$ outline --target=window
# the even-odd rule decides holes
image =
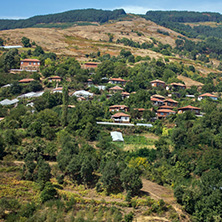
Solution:
[[[36,65],[35,61],[33,64]]]
[[[31,65],[31,62],[29,62],[29,65]]]
[[[126,118],[125,116],[125,120],[128,120],[127,116]]]
[[[23,62],[20,63],[23,64]]]
[[[38,64],[39,65],[40,65],[39,61]]]

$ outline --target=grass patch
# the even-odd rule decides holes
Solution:
[[[116,145],[120,148],[126,150],[134,150],[144,148],[155,148],[154,144],[157,139],[155,138],[148,138],[144,136],[140,135],[131,135],[129,136],[124,136],[124,142],[114,142],[112,143]]]

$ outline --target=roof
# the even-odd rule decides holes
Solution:
[[[149,82],[153,83],[157,83],[156,82],[160,83],[164,83],[165,85],[165,82],[157,79]]]
[[[109,89],[110,90],[122,90],[124,89],[118,86],[116,86]]]
[[[175,108],[167,105],[162,105],[164,106],[161,106],[158,108],[163,109],[171,109]]]
[[[18,82],[20,83],[24,83],[34,81],[34,79],[30,78],[25,78],[27,79],[23,79]]]
[[[110,78],[110,81],[117,81],[121,82],[125,82],[127,81],[121,78]]]
[[[152,98],[149,100],[154,101],[162,102],[164,101],[156,98]]]
[[[125,95],[129,95],[131,94],[127,92],[123,92],[120,94]]]
[[[18,99],[8,100],[10,99],[6,99],[0,102],[0,103],[2,106],[7,105],[12,105],[19,102],[19,100]]]
[[[125,117],[130,117],[130,115],[123,113],[117,113],[113,115],[112,114],[112,118]]]
[[[184,84],[180,83],[171,83],[170,85],[174,86],[173,85],[179,86],[186,87]]]
[[[172,99],[168,98],[169,99],[165,99],[164,102],[167,102],[178,103],[178,102]]]
[[[114,105],[109,107],[110,108],[120,108],[124,109],[125,108],[129,108],[127,106],[123,105]]]
[[[182,107],[177,109],[180,110],[193,109],[200,110],[200,108],[191,106],[192,105],[187,105],[189,106]]]
[[[93,93],[91,93],[87,91],[83,90],[80,90],[75,92],[71,95],[78,97],[83,97],[81,96],[85,97],[89,97],[93,96]]]
[[[124,142],[124,140],[121,132],[113,131],[115,132],[112,132],[110,133],[112,138],[112,141],[117,142],[117,141]]]
[[[134,108],[134,110],[142,111],[146,111],[145,110],[144,108]]]
[[[21,60],[21,62],[40,62],[40,60],[36,59],[25,59]]]
[[[39,97],[43,95],[44,91],[39,91],[41,92],[31,92],[23,94],[17,97],[18,99],[21,98],[26,98]]]
[[[201,95],[198,96],[201,97],[213,97],[217,98],[218,97],[214,95],[209,93],[205,93]]]
[[[177,113],[175,111],[167,109],[161,109],[157,110],[158,114],[159,112],[168,113]]]
[[[153,95],[152,94],[151,98],[158,98],[165,99],[165,97],[157,94]]]
[[[59,76],[52,76],[48,77],[48,79],[61,79],[61,77]]]

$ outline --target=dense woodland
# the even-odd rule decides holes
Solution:
[[[162,216],[173,222],[182,221],[187,215],[195,222],[222,220],[222,173],[221,149],[222,145],[222,102],[221,98],[222,88],[221,63],[217,68],[218,72],[210,73],[205,77],[192,65],[187,66],[180,62],[170,62],[169,56],[179,55],[207,66],[212,58],[221,60],[221,40],[213,36],[202,41],[196,42],[178,36],[175,48],[151,38],[152,42],[139,44],[127,38],[119,39],[115,43],[136,48],[149,49],[163,54],[166,58],[153,59],[149,57],[135,56],[128,50],[122,49],[117,57],[99,52],[87,55],[85,59],[99,63],[96,69],[84,69],[82,64],[73,57],[59,56],[53,53],[44,51],[41,46],[34,44],[26,37],[21,38],[24,49],[1,49],[0,66],[0,101],[7,99],[15,99],[26,93],[44,91],[42,96],[30,98],[22,97],[16,105],[0,105],[0,171],[2,183],[0,187],[0,219],[8,221],[131,221],[140,214],[147,216]],[[162,200],[154,201],[140,189],[143,187],[142,179],[146,179],[173,190],[176,200],[182,206],[183,212],[180,216],[174,208]],[[196,115],[191,111],[173,114],[161,119],[155,118],[158,107],[152,103],[151,97],[156,94],[173,99],[179,103],[173,110],[177,113],[177,108],[190,105],[201,108],[201,117]],[[131,123],[150,123],[154,127],[103,126],[97,125],[97,121],[112,122],[111,117],[114,113],[109,111],[109,107],[116,104],[129,106],[127,113],[131,116]],[[170,88],[170,91],[163,87],[152,87],[151,80],[159,79],[169,85],[173,83],[183,83],[177,76],[184,76],[203,83],[202,87],[193,86],[185,89]],[[11,74],[10,70],[19,68],[21,60],[27,58],[39,59],[41,63],[40,72],[29,72],[23,71],[18,74]],[[122,78],[127,81],[125,85],[119,85],[125,92],[130,93],[129,98],[123,98],[121,92],[113,93],[109,91],[114,85],[107,81],[111,78]],[[80,99],[72,94],[79,89],[93,93],[93,98]],[[112,142],[110,132],[116,130],[122,132],[125,142]],[[200,101],[196,98],[203,93],[215,93],[218,97],[217,101],[207,98]],[[193,22],[206,19],[204,15],[193,13]],[[57,83],[48,80],[53,76],[59,76],[63,80]],[[63,86],[62,93],[53,93],[53,89]],[[31,83],[18,83],[25,78],[32,78]],[[220,19],[220,15],[212,13],[212,21]],[[94,199],[86,195],[92,191],[98,196]],[[144,108],[143,114],[139,113],[138,108]],[[98,89],[101,85],[106,87],[102,90]],[[147,139],[151,134],[155,139]],[[115,201],[106,200],[115,197]],[[90,78],[92,85],[87,84]],[[175,22],[181,22],[178,17]],[[126,149],[127,144],[132,149]]]
[[[34,26],[39,24],[60,23],[72,23],[81,21],[88,22],[95,22],[102,23],[106,22],[110,20],[115,20],[126,14],[124,10],[121,9],[110,11],[91,9],[85,9],[81,10],[73,10],[61,13],[53,14],[48,15],[36,16],[26,19],[15,20],[11,20],[1,19],[0,22],[0,30],[5,30],[10,29],[21,28],[34,27]]]

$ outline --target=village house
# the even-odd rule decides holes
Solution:
[[[170,98],[164,100],[164,105],[176,107],[175,106],[179,105],[178,104],[178,102],[172,99],[168,99]]]
[[[111,120],[112,118],[115,123],[129,123],[130,121],[130,115],[123,113],[117,113],[113,115],[112,114],[111,118]]]
[[[200,111],[201,109],[197,107],[194,107],[190,105],[184,107],[178,108],[178,113],[180,114],[185,112],[188,111],[194,112],[196,115],[200,115]]]
[[[205,98],[209,98],[216,101],[217,99],[218,101],[218,97],[214,95],[209,93],[206,93],[198,96],[198,100],[200,101]]]
[[[170,90],[171,89],[175,90],[186,89],[186,86],[184,84],[180,83],[171,83],[171,84],[166,86],[166,90]]]
[[[151,98],[155,98],[160,100],[164,100],[165,98],[166,97],[156,94],[154,95],[152,95]]]
[[[165,82],[157,79],[158,80],[154,80],[150,82],[152,87],[161,87],[165,88],[166,85]]]
[[[51,91],[54,93],[62,93],[63,91],[63,87],[59,87],[54,89]]]
[[[61,82],[62,78],[58,76],[50,76],[49,78],[48,76],[48,81],[51,82]]]
[[[130,109],[126,106],[124,105],[114,105],[109,107],[109,112],[117,112],[121,111],[128,112],[129,110]]]
[[[158,110],[157,111],[157,115],[158,119],[165,118],[170,115],[173,114],[177,113],[176,112],[172,110],[168,109],[160,109]]]
[[[114,84],[118,84],[125,85],[127,81],[123,79],[119,78],[110,78],[109,83]]]
[[[118,86],[114,86],[116,87],[111,87],[109,90],[110,93],[122,92],[123,90],[124,89]]]
[[[87,69],[91,69],[94,68],[92,69],[98,68],[96,67],[100,64],[96,62],[87,62],[83,64],[82,67],[82,68]]]
[[[160,106],[164,105],[164,101],[156,98],[152,98],[150,99],[153,105],[156,106]]]
[[[18,81],[20,82],[18,83],[29,83],[35,80],[31,78],[26,78]]]
[[[122,95],[122,99],[129,98],[130,94],[131,93],[126,92],[122,92],[121,95]]]
[[[36,59],[23,59],[22,61],[21,59],[20,65],[20,69],[23,70],[35,70],[39,71],[40,69],[40,60]]]

